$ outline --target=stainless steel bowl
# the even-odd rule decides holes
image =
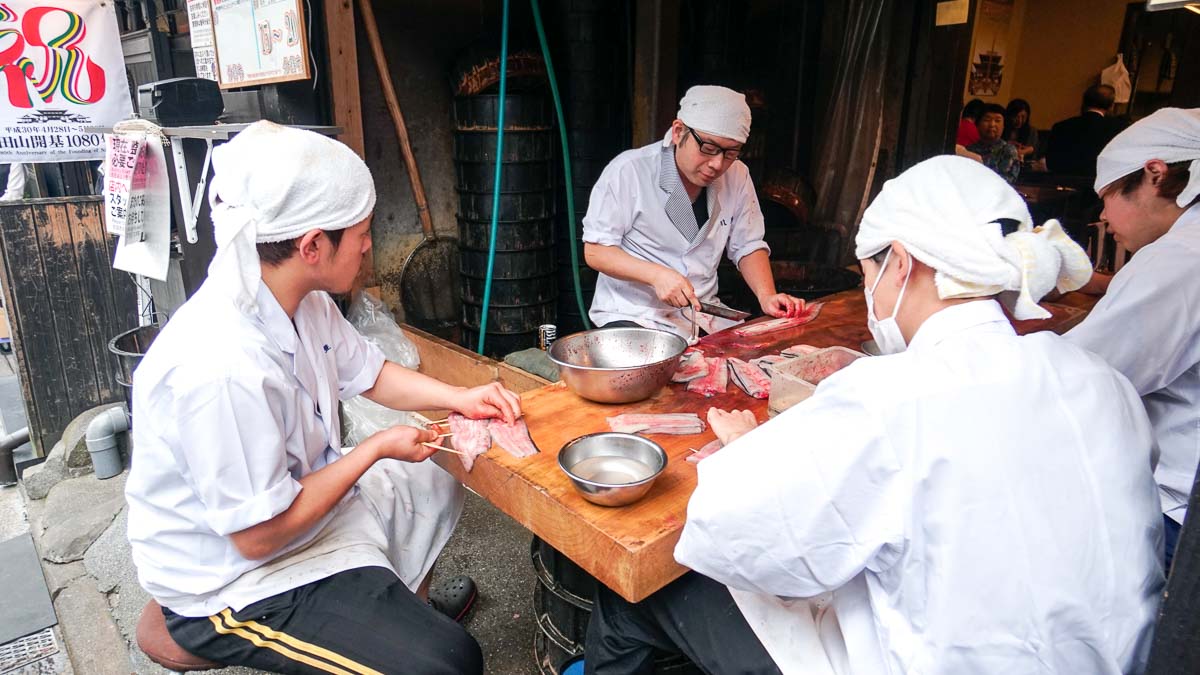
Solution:
[[[580,332],[558,339],[549,349],[549,358],[558,366],[561,378],[571,390],[583,398],[602,403],[627,403],[647,399],[667,384],[677,367],[679,358],[687,347],[685,338],[666,331],[642,328],[610,328]]]
[[[611,432],[602,432],[579,437],[567,443],[558,453],[558,464],[584,499],[601,506],[620,506],[632,503],[643,497],[666,467],[667,455],[664,449],[654,441],[634,434]]]

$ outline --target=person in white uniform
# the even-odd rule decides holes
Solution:
[[[996,298],[1003,300],[1018,319],[1045,317],[1036,301],[1053,287],[1066,292],[1088,280],[1089,260],[1053,220],[1036,229],[1020,196],[991,170],[963,157],[943,156],[920,163],[887,184],[865,213],[855,244],[865,273],[868,325],[885,356],[861,359],[821,382],[813,396],[759,427],[750,412],[710,410],[709,422],[726,447],[698,464],[698,483],[674,557],[693,571],[639,604],[628,603],[605,588],[598,593],[587,639],[588,673],[647,673],[652,647],[682,651],[708,672],[764,672],[874,675],[912,673],[1137,673],[1146,658],[1163,580],[1160,557],[1162,530],[1151,469],[1151,434],[1144,408],[1129,381],[1096,356],[1049,332],[1018,337]]]
[[[1113,139],[1098,156],[1095,189],[1105,204],[1101,217],[1118,243],[1136,255],[1112,278],[1107,292],[1084,321],[1065,337],[1096,353],[1129,379],[1142,397],[1149,416],[1160,455],[1155,472],[1166,529],[1165,562],[1169,569],[1200,460],[1200,283],[1195,272],[1200,256],[1200,109],[1167,108],[1140,120]]]
[[[352,449],[342,450],[338,402],[360,395],[395,409],[453,409],[471,417],[517,418],[520,399],[496,384],[470,389],[453,387],[389,362],[340,315],[329,294],[349,292],[368,248],[375,191],[367,165],[345,145],[314,133],[259,121],[214,151],[210,198],[218,249],[206,281],[166,324],[135,371],[133,391],[133,462],[127,485],[128,533],[141,585],[162,605],[169,634],[186,650],[213,661],[277,672],[480,673],[481,648],[457,622],[475,595],[469,578],[461,577],[426,594],[434,562],[457,522],[464,502],[461,485],[430,461],[437,431],[399,426],[377,433]]]
[[[691,333],[692,311],[703,329],[712,333],[735,323],[698,313],[700,301],[718,305],[717,270],[723,256],[729,257],[755,295],[763,312],[776,317],[791,315],[801,308],[799,299],[776,291],[764,234],[763,217],[748,169],[737,159],[750,133],[751,115],[743,94],[718,86],[694,86],[682,98],[677,117],[661,142],[624,152],[611,161],[594,185],[583,224],[584,257],[588,265],[600,273],[589,316],[596,326],[639,326],[671,331],[686,337]]]

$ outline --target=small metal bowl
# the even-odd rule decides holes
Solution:
[[[875,340],[871,339],[861,343],[861,351],[869,356],[880,356],[881,352]]]
[[[548,356],[558,367],[561,378],[572,391],[583,398],[602,403],[627,403],[643,400],[655,394],[669,382],[687,345],[682,337],[666,331],[642,328],[607,328],[581,332],[557,339],[550,348]]]
[[[567,443],[558,453],[558,464],[584,499],[602,506],[622,506],[635,502],[644,496],[667,465],[667,455],[664,449],[654,441],[635,434],[612,432],[602,432],[582,436]]]

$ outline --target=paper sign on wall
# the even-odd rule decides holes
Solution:
[[[193,58],[197,77],[218,81],[215,43],[214,41],[212,17],[209,0],[187,0],[187,6]]]
[[[105,155],[104,136],[84,129],[111,126],[133,114],[114,3],[83,0],[6,0],[0,3],[0,163],[99,160]]]
[[[105,216],[107,231],[120,237],[113,263],[115,268],[165,281],[169,259],[170,241],[170,191],[165,154],[160,136],[152,133],[123,133],[106,135],[108,151],[105,162]]]
[[[967,23],[969,15],[969,0],[948,0],[937,3],[935,26],[942,26],[955,25]]]
[[[306,79],[310,78],[304,14],[300,0],[212,0],[211,4],[215,47],[217,56],[218,80],[222,88],[230,88]]]

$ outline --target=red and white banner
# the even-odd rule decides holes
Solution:
[[[93,130],[98,127],[109,127],[132,114],[132,104],[127,82],[114,3],[89,0],[0,0],[0,163],[21,162],[53,162],[103,159],[105,152],[104,135]]]

